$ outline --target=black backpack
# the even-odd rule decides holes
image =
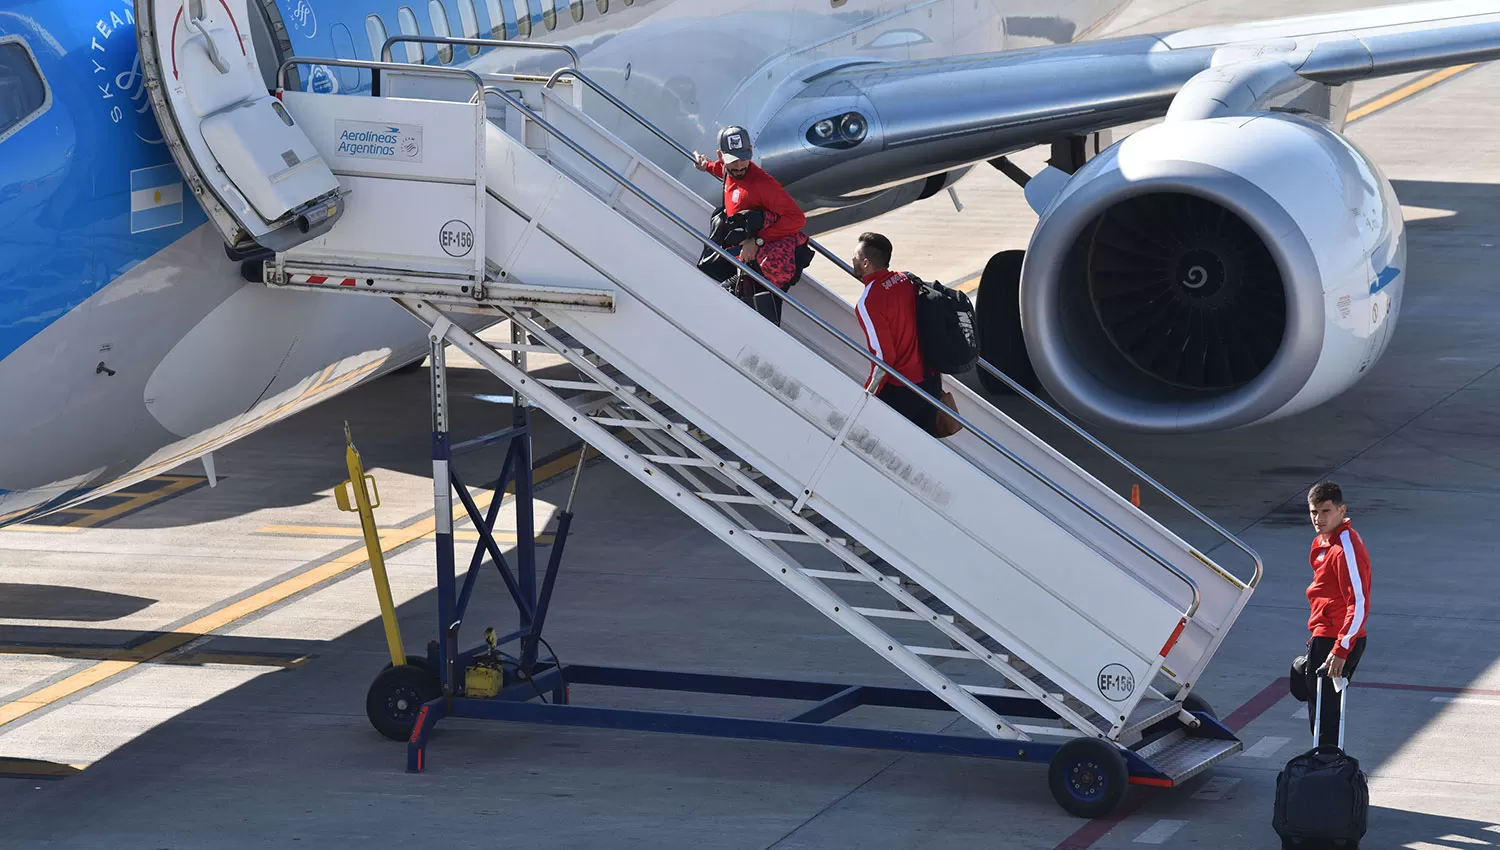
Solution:
[[[764,225],[764,212],[757,210],[744,211],[733,216],[727,216],[723,208],[718,207],[710,220],[710,238],[719,246],[726,249],[737,246],[754,234],[759,232]],[[705,245],[697,264],[699,269],[713,279],[723,283],[738,273],[738,268]]]
[[[937,282],[927,282],[906,271],[916,290],[916,320],[918,341],[924,363],[929,371],[951,375],[961,374],[974,367],[979,356],[979,337],[972,304],[966,293],[943,286]]]

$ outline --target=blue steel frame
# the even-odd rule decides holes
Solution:
[[[446,381],[440,346],[433,347],[434,414],[433,451],[437,528],[439,639],[428,646],[429,660],[439,672],[443,695],[422,707],[408,743],[408,772],[420,772],[426,768],[425,753],[433,728],[443,718],[454,717],[919,752],[1031,762],[1050,762],[1063,741],[1022,741],[826,723],[864,705],[953,712],[951,707],[926,690],[919,689],[585,665],[561,665],[555,657],[540,657],[538,647],[572,519],[571,504],[561,513],[540,590],[537,586],[530,411],[518,398],[510,428],[451,446],[446,423]],[[486,554],[494,562],[519,613],[519,628],[497,640],[501,646],[519,640],[519,680],[490,699],[463,696],[463,669],[488,646],[458,651],[459,631]],[[806,701],[813,704],[777,720],[570,705],[569,688],[573,684]],[[509,446],[487,515],[479,510],[452,466],[453,456],[508,440]],[[457,588],[450,497],[455,490],[479,536],[462,589]],[[514,483],[518,539],[514,575],[492,534],[506,486]],[[1034,699],[980,695],[979,699],[1000,715],[1052,719],[1054,715]],[[1133,784],[1171,786],[1173,781],[1132,750],[1122,749]],[[1232,739],[1233,733],[1208,714],[1196,714],[1203,723],[1199,735]]]

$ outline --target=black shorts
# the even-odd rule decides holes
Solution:
[[[930,434],[937,434],[937,409],[933,404],[910,389],[896,378],[887,376],[884,386],[877,394],[878,398]],[[935,398],[940,397],[942,392],[941,375],[933,374],[918,384],[922,389]]]

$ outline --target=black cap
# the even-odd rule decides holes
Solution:
[[[732,162],[742,160],[751,160],[752,152],[749,132],[744,128],[736,125],[726,127],[720,132],[718,142],[718,149],[724,162]]]

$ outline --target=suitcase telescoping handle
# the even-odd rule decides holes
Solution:
[[[1322,698],[1323,692],[1322,681],[1329,677],[1320,673],[1316,679],[1315,716],[1313,725],[1312,742],[1314,748],[1318,748],[1320,744]],[[1346,684],[1339,696],[1340,709],[1339,716],[1337,747],[1342,751],[1344,744],[1344,739],[1346,712],[1346,697],[1350,687],[1346,680]]]

